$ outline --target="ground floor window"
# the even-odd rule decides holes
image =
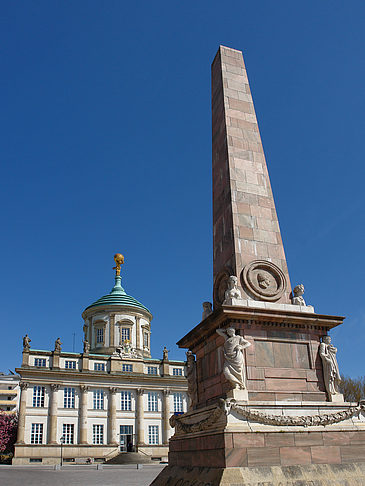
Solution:
[[[155,445],[159,443],[159,427],[156,425],[149,425],[148,430],[148,434],[149,444],[151,445]]]
[[[94,424],[93,427],[93,444],[103,444],[104,426],[102,425],[98,425]]]
[[[31,430],[31,444],[42,444],[43,440],[43,424],[41,423],[32,423]]]
[[[74,444],[74,424],[63,424],[63,430],[64,444]]]

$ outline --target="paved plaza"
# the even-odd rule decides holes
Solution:
[[[0,485],[13,486],[23,485],[24,486],[44,486],[48,485],[57,486],[75,486],[84,485],[91,486],[95,485],[112,486],[116,485],[121,486],[148,486],[165,466],[161,464],[156,465],[144,465],[141,470],[132,465],[124,466],[104,466],[102,470],[97,470],[95,465],[89,466],[65,466],[60,470],[55,470],[50,466],[0,466]]]

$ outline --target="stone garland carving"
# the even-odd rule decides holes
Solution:
[[[192,424],[187,424],[182,421],[183,416],[179,416],[173,415],[170,417],[169,422],[171,427],[176,428],[176,432],[180,432],[189,433],[201,431],[208,429],[212,425],[222,416],[223,412],[222,408],[218,407],[211,412],[208,417],[202,420]]]
[[[218,420],[224,412],[227,416],[232,410],[245,419],[267,425],[286,426],[302,426],[306,427],[313,426],[324,426],[338,423],[351,418],[362,413],[365,414],[365,401],[360,402],[358,406],[354,407],[350,407],[346,410],[329,414],[306,416],[292,416],[270,415],[256,410],[252,410],[236,403],[234,399],[228,400],[221,399],[219,405],[208,417],[193,424],[184,423],[184,416],[177,416],[173,415],[170,419],[170,426],[176,428],[176,432],[191,433],[206,430]]]
[[[323,426],[341,422],[361,413],[365,413],[365,402],[360,402],[358,406],[354,407],[350,407],[346,410],[329,414],[306,416],[290,416],[270,415],[258,411],[247,409],[246,407],[239,405],[232,400],[225,400],[223,406],[227,415],[233,410],[246,419],[257,422],[269,425],[302,426]]]

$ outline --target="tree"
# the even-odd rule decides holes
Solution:
[[[0,453],[8,453],[13,452],[16,439],[17,435],[18,417],[16,413],[10,413],[0,412]]]
[[[359,402],[360,400],[365,398],[365,377],[360,377],[355,379],[348,377],[343,377],[339,387],[340,391],[344,396],[345,401],[352,402]]]

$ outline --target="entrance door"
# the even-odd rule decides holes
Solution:
[[[133,426],[127,425],[121,425],[120,428],[120,452],[132,452],[134,451],[133,430]]]

